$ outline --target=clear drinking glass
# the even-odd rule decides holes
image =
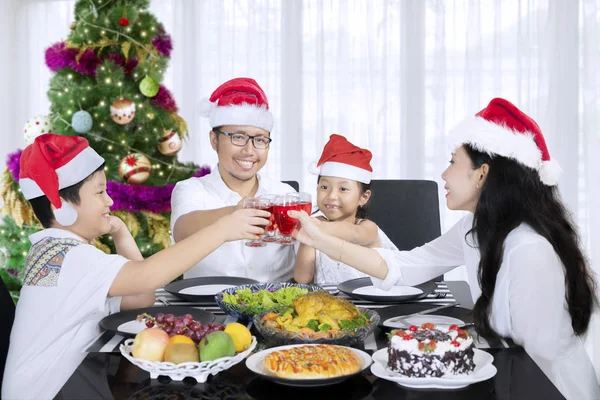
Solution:
[[[262,238],[262,242],[268,243],[277,242],[277,236],[278,232],[277,225],[275,221],[273,210],[273,206],[275,202],[276,195],[270,194],[266,194],[268,195],[263,195],[258,198],[263,199],[269,202],[269,206],[267,210],[271,213],[270,220],[270,225],[265,228],[265,233]]]
[[[287,214],[288,211],[296,208],[301,198],[296,193],[277,196],[274,201],[273,208],[274,219],[279,232],[279,238],[277,239],[277,243],[282,244],[293,244],[294,240],[291,235],[298,222],[298,220],[291,217]]]
[[[269,208],[271,205],[270,201],[266,199],[256,198],[245,198],[242,202],[242,207],[245,209],[257,209],[269,211]],[[244,244],[249,247],[263,247],[267,244],[263,242],[261,238],[256,240],[247,240]],[[267,228],[261,225],[260,228]]]

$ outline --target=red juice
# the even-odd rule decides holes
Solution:
[[[276,225],[274,211],[274,206],[272,205],[265,210],[267,211],[270,213],[271,213],[269,220],[270,221],[270,225],[265,228],[266,231],[269,232],[276,230]]]
[[[312,203],[308,202],[301,202],[303,203],[298,203],[297,206],[299,211],[305,211],[310,217],[312,210]]]
[[[276,223],[279,230],[280,234],[287,236],[291,235],[291,234],[296,226],[298,220],[291,217],[287,214],[288,210],[298,210],[297,205],[274,205],[273,208],[274,219]]]

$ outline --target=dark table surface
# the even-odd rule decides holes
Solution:
[[[336,399],[462,399],[538,399],[551,400],[564,398],[524,350],[514,344],[509,347],[493,346],[481,349],[493,355],[497,373],[493,378],[459,389],[450,390],[405,388],[393,382],[377,378],[367,369],[361,374],[336,385],[314,388],[303,388],[282,386],[259,377],[247,369],[244,362],[209,378],[206,383],[197,383],[192,377],[176,383],[165,376],[152,381],[148,372],[141,370],[116,352],[90,352],[63,388],[56,398],[61,399],[264,399]],[[387,340],[384,332],[377,329],[375,333],[375,344],[378,349],[385,347]],[[447,285],[452,292],[468,290],[466,285]],[[360,347],[372,355],[373,349]]]

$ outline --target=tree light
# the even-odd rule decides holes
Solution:
[[[107,148],[109,151],[112,151],[113,147],[112,145],[108,145]]]
[[[106,78],[105,81],[106,84],[110,84],[111,83],[111,79],[110,78]]]

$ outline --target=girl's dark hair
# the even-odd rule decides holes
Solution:
[[[359,206],[356,212],[355,218],[358,219],[367,219],[368,217],[368,202],[363,206]],[[356,181],[359,185],[360,191],[361,196],[365,194],[370,189],[371,186],[372,185]],[[317,184],[320,182],[321,176],[320,174],[318,177]]]
[[[491,327],[489,317],[497,276],[503,260],[504,242],[509,233],[523,223],[527,224],[550,243],[562,262],[565,274],[565,298],[573,329],[576,335],[586,333],[594,307],[598,304],[595,292],[596,284],[580,246],[578,234],[569,213],[561,201],[556,186],[548,186],[541,182],[537,171],[506,157],[486,154],[477,150],[469,144],[462,146],[470,158],[474,170],[488,163],[489,171],[480,193],[474,216],[472,228],[466,235],[473,234],[481,255],[478,271],[478,279],[482,292],[473,309],[476,331],[483,336],[491,339],[500,337]]]
[[[45,196],[46,195],[31,199],[29,201],[36,216],[44,228],[50,228],[55,220],[49,199]],[[69,201],[79,206],[80,198],[79,192],[84,183],[93,177],[97,173],[104,169],[104,163],[91,174],[83,180],[71,186],[59,190],[59,194],[62,199]]]

